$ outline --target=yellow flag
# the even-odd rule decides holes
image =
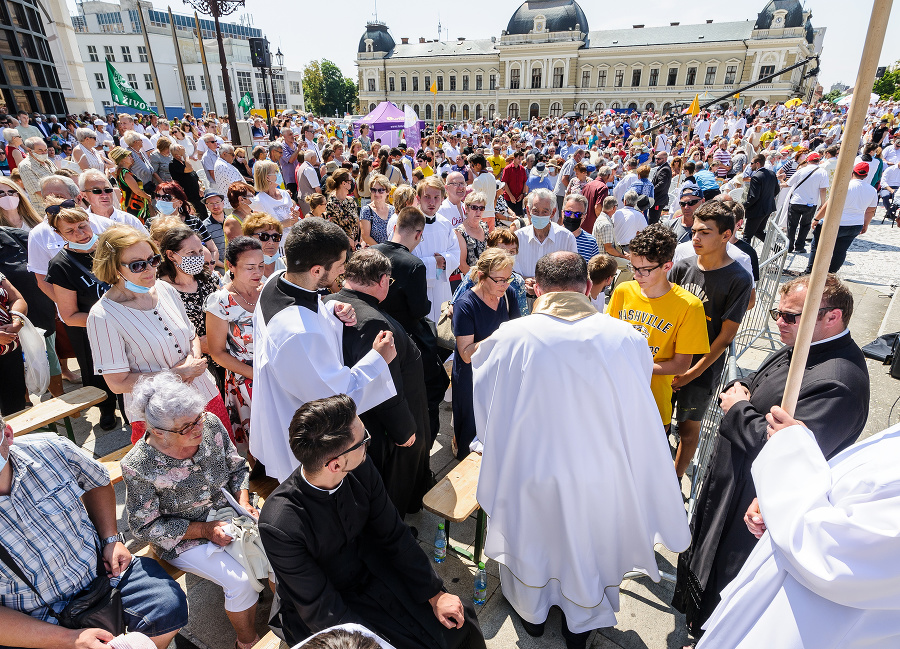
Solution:
[[[434,93],[432,94],[437,94],[437,85],[435,80],[430,87],[430,92]]]
[[[690,105],[682,114],[687,114],[695,116],[699,113],[699,94],[696,94],[694,99]]]

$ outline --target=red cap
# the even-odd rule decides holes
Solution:
[[[812,154],[811,152],[807,158],[808,163],[809,162],[816,162],[820,161],[821,157],[819,153],[813,152]]]
[[[853,168],[854,173],[858,175],[865,176],[869,173],[869,164],[866,162],[858,162]]]

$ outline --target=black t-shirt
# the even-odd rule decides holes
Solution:
[[[669,272],[668,279],[677,284],[700,299],[703,304],[707,321],[708,336],[710,344],[717,338],[721,331],[723,321],[728,320],[739,323],[748,307],[752,288],[752,278],[739,263],[733,261],[727,265],[711,271],[701,270],[697,264],[699,257],[691,257],[677,262]],[[723,354],[694,382],[712,387],[718,380],[727,355]],[[696,364],[703,355],[695,355],[692,364]]]
[[[665,225],[674,233],[679,244],[692,240],[693,235],[691,228],[685,226],[682,222],[681,217],[674,217],[666,222]]]
[[[87,313],[111,286],[98,281],[91,272],[85,272],[72,260],[77,260],[86,270],[90,271],[93,264],[93,254],[62,249],[50,260],[46,281],[51,284],[70,290],[76,293],[78,311]]]
[[[753,278],[755,282],[759,282],[759,265],[758,254],[751,244],[739,238],[733,244],[750,257]]]

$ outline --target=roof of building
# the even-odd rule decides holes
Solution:
[[[804,26],[803,8],[799,0],[770,0],[769,2],[758,15],[756,23],[756,29],[770,29],[773,21],[775,11],[782,10],[786,11],[785,24],[778,27],[787,28],[792,28]]]
[[[454,42],[441,42],[437,41],[422,43],[414,43],[395,45],[390,58],[410,58],[417,57],[475,55],[497,53],[496,43],[489,39],[477,39],[475,40],[458,40]]]
[[[546,31],[559,32],[575,30],[576,26],[583,32],[589,31],[587,19],[582,9],[575,0],[526,0],[516,11],[510,19],[506,30],[509,35],[526,35],[534,29],[534,21],[536,17],[543,16],[546,20],[545,27]]]
[[[695,24],[691,25],[675,25],[626,29],[594,31],[590,32],[585,45],[590,48],[609,47],[622,47],[732,41],[750,38],[754,25],[749,21]]]
[[[395,42],[389,32],[386,23],[370,22],[366,24],[366,30],[359,40],[358,49],[359,53],[366,53],[366,39],[372,39],[373,43],[372,51],[377,52],[389,52],[395,47]]]

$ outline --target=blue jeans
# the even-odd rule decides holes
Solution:
[[[838,232],[832,257],[829,267],[829,272],[834,273],[838,271],[845,261],[847,252],[854,239],[861,233],[863,225],[855,225],[853,226],[840,226]],[[820,221],[813,230],[814,234],[808,265],[805,272],[810,273],[812,269],[822,228]]]

